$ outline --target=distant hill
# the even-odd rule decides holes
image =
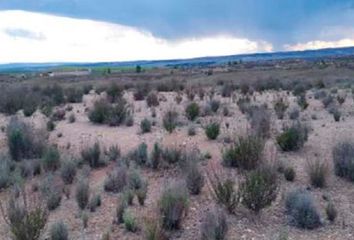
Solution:
[[[50,69],[69,68],[99,68],[122,67],[134,67],[137,65],[144,67],[162,67],[185,66],[185,67],[215,65],[236,61],[250,62],[253,61],[281,60],[292,59],[297,59],[314,60],[322,58],[342,57],[349,56],[354,56],[354,47],[348,47],[344,48],[335,48],[315,50],[284,52],[262,53],[233,55],[229,56],[207,57],[188,59],[161,60],[145,61],[108,62],[90,63],[24,63],[4,64],[0,64],[0,72],[27,72],[50,71]]]

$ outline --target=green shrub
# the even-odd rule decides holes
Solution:
[[[89,200],[90,196],[90,192],[89,185],[87,181],[88,180],[80,180],[77,184],[76,189],[76,193],[75,195],[77,203],[80,209],[83,210],[87,207]]]
[[[148,187],[146,186],[148,186],[146,182],[144,182],[140,188],[136,190],[136,195],[138,199],[139,204],[142,206],[144,205],[147,195]]]
[[[121,152],[120,148],[116,145],[112,145],[114,146],[110,146],[106,154],[108,158],[109,161],[117,161],[120,156],[121,156]]]
[[[228,117],[226,116],[230,116],[230,112],[228,108],[226,107],[227,106],[223,107],[223,116]]]
[[[164,114],[163,119],[163,125],[166,130],[170,133],[172,133],[176,127],[177,125],[178,117],[178,113],[175,111],[168,111]]]
[[[152,150],[149,164],[152,169],[158,169],[158,168],[161,163],[162,158],[163,150],[158,143],[155,143]]]
[[[220,101],[216,100],[211,100],[209,103],[211,110],[215,113],[217,112],[220,106]]]
[[[326,108],[331,104],[333,103],[334,99],[332,95],[330,95],[326,96],[326,97],[322,99],[323,106]]]
[[[42,195],[46,201],[46,204],[49,211],[54,210],[58,207],[59,207],[61,202],[62,196],[62,187],[56,181],[56,180],[53,175],[48,175],[43,179],[42,180],[40,186],[40,190]]]
[[[237,206],[238,206],[240,197],[238,192],[235,188],[235,182],[230,179],[223,179],[221,178],[222,177],[214,172],[213,173],[209,173],[209,178],[211,185],[212,194],[215,199],[217,202],[219,204],[226,208],[229,213],[234,213]]]
[[[168,163],[170,164],[174,164],[180,162],[183,157],[183,154],[181,149],[177,148],[165,148],[162,153],[162,159]]]
[[[52,114],[51,119],[53,121],[60,121],[64,120],[65,116],[66,113],[64,109],[59,109],[55,110]]]
[[[48,98],[55,104],[53,105],[59,105],[65,102],[64,92],[63,88],[59,85],[57,84],[53,84],[55,85],[48,86],[42,89],[42,94]]]
[[[155,106],[155,107],[159,105],[159,100],[157,94],[154,92],[150,92],[147,97],[146,100],[148,107],[150,107]]]
[[[243,97],[238,99],[237,104],[241,113],[245,114],[245,113],[249,111],[250,105],[250,98],[248,97]]]
[[[70,123],[74,123],[76,120],[75,114],[73,113],[69,115],[68,122]]]
[[[301,96],[297,96],[297,102],[301,109],[303,110],[307,109],[307,108],[309,105],[304,94],[299,95]]]
[[[314,160],[311,160],[307,161],[307,173],[309,177],[311,185],[318,188],[321,188],[326,186],[326,182],[328,175],[329,169],[327,163],[324,161],[322,161],[322,162],[318,159]]]
[[[284,176],[286,180],[291,182],[294,181],[296,174],[295,170],[293,169],[295,168],[289,167],[288,167],[284,169]]]
[[[47,125],[47,130],[50,132],[54,131],[55,127],[56,127],[55,123],[51,120],[48,121],[46,127]]]
[[[104,190],[108,192],[118,193],[122,191],[126,187],[128,179],[127,178],[127,172],[125,167],[118,167],[108,174],[104,182]]]
[[[302,125],[299,121],[290,127],[284,130],[285,131],[276,138],[277,142],[282,150],[285,151],[294,151],[298,150],[303,147],[304,143],[307,141],[308,135],[308,130],[307,126]]]
[[[186,171],[186,185],[190,193],[194,195],[198,195],[201,191],[204,185],[204,177],[202,173],[195,162],[190,162],[192,163],[189,163],[187,168]]]
[[[0,154],[0,190],[4,189],[8,187],[12,184],[11,169],[11,165],[12,165],[11,161],[7,156],[3,155]]]
[[[95,102],[92,110],[91,109],[88,116],[90,121],[94,123],[101,124],[105,123],[109,119],[112,109],[111,105],[105,101],[101,100],[102,101],[97,101]]]
[[[147,95],[149,93],[150,89],[149,85],[146,82],[145,84],[141,84],[137,85],[133,94],[134,98],[134,100],[139,101],[144,100],[144,99]]]
[[[242,204],[248,208],[256,213],[258,213],[264,208],[270,205],[276,199],[278,186],[276,172],[274,168],[268,167],[263,166],[247,174],[245,180],[241,183],[240,188],[240,193],[242,201]]]
[[[50,229],[50,240],[68,240],[69,238],[68,230],[66,225],[61,221],[53,224],[52,225]]]
[[[196,134],[196,130],[194,126],[190,126],[188,129],[188,136],[195,136]]]
[[[127,209],[127,204],[125,200],[124,201],[123,197],[120,197],[118,200],[115,213],[115,217],[114,221],[116,224],[120,224],[124,222],[123,219],[123,215],[125,211],[126,207]]]
[[[82,211],[84,212],[81,212],[81,217],[80,215],[83,224],[83,228],[86,229],[88,225],[89,216],[86,211]]]
[[[147,133],[151,131],[151,122],[147,119],[146,118],[142,120],[140,124],[140,126],[142,133]]]
[[[122,195],[125,202],[129,205],[133,205],[134,195],[135,197],[134,192],[132,189],[127,188],[123,191]]]
[[[234,90],[232,86],[225,84],[222,88],[221,93],[222,97],[231,97],[231,95],[233,91]]]
[[[174,183],[167,186],[163,191],[161,197],[159,201],[159,206],[162,224],[163,228],[167,230],[178,229],[180,228],[181,222],[183,218],[187,213],[188,207],[188,192],[184,184],[178,183]]]
[[[0,112],[8,115],[12,115],[14,114],[22,108],[24,104],[24,100],[23,96],[25,96],[27,91],[28,91],[26,88],[22,87],[12,87],[8,88],[3,88],[0,97]]]
[[[147,147],[146,143],[141,143],[136,149],[129,153],[129,158],[134,161],[135,161],[137,165],[142,166],[144,166],[148,161],[148,156]]]
[[[248,112],[248,117],[250,124],[252,133],[262,138],[268,138],[270,135],[270,126],[271,120],[270,122],[271,117],[270,113],[266,108],[265,106],[252,106],[247,110]]]
[[[96,208],[100,206],[101,206],[101,196],[98,194],[97,194],[93,196],[90,200],[88,205],[91,212],[95,212]]]
[[[112,82],[109,87],[108,87],[106,91],[108,98],[111,103],[113,103],[120,99],[121,98],[123,94],[123,90],[122,86],[115,84],[117,83]]]
[[[337,102],[341,105],[345,102],[346,98],[346,95],[337,95]]]
[[[9,151],[11,158],[16,161],[23,159],[40,158],[44,152],[45,146],[45,136],[39,132],[33,130],[33,128],[23,122],[20,121],[16,118],[11,118],[9,123],[7,127],[7,132],[6,132]]]
[[[133,120],[133,118],[129,109],[129,107],[124,99],[120,99],[119,101],[112,106],[111,111],[106,122],[110,125],[108,126],[119,126],[124,123],[128,126],[131,126],[134,125],[128,122]]]
[[[285,203],[286,205],[286,210],[289,217],[290,223],[300,228],[307,229],[313,229],[319,227],[321,223],[319,214],[314,204],[312,196],[308,192],[300,190],[295,190],[287,194]]]
[[[233,167],[240,168],[245,170],[249,170],[254,169],[259,165],[262,159],[263,152],[264,146],[264,142],[261,138],[251,135],[247,135],[249,136],[239,138],[234,145],[226,149],[223,153],[223,164],[228,167]]]
[[[205,215],[202,221],[201,228],[201,240],[225,240],[228,229],[228,225],[225,213],[221,209],[217,209],[217,208],[212,211],[208,211]]]
[[[168,238],[162,227],[159,219],[155,217],[150,217],[145,221],[144,234],[144,239],[149,240],[168,240]]]
[[[188,105],[187,106],[185,110],[187,118],[192,121],[194,121],[199,115],[200,109],[198,104],[194,102],[193,102]]]
[[[63,161],[62,166],[61,164],[60,174],[62,179],[65,184],[71,184],[73,181],[76,175],[76,164],[72,158],[71,160],[69,160]]]
[[[289,114],[289,119],[294,120],[298,119],[300,114],[300,112],[298,108],[296,107],[294,107],[290,109]]]
[[[60,166],[60,154],[57,148],[53,146],[51,146],[46,150],[42,159],[42,165],[44,170],[47,171],[56,171]]]
[[[141,188],[142,187],[144,182],[139,172],[135,169],[131,169],[128,174],[128,184],[129,188],[133,190],[137,190]]]
[[[128,106],[125,100],[121,98],[115,103],[113,104],[108,103],[108,102],[103,100],[95,102],[93,109],[91,109],[88,116],[89,116],[89,120],[94,123],[101,124],[107,124],[111,126],[118,126],[122,124],[127,120],[130,115]]]
[[[66,101],[70,103],[78,103],[82,102],[82,99],[83,93],[82,89],[77,88],[73,87],[70,87],[65,90]]]
[[[331,200],[327,205],[326,208],[326,212],[327,218],[330,222],[334,222],[337,216],[337,208],[336,210],[335,206]]]
[[[132,115],[130,114],[128,114],[125,119],[125,125],[128,127],[130,127],[134,125],[134,119]]]
[[[346,178],[347,179],[351,181],[354,181],[354,143],[347,141],[337,142],[336,144],[333,148],[332,153],[335,174],[340,177]]]
[[[87,148],[82,150],[81,153],[82,160],[87,163],[88,163],[90,167],[95,168],[96,168],[101,166],[105,164],[101,158],[101,151],[100,146],[98,142],[97,142],[91,147],[87,147]]]
[[[27,240],[31,239],[35,240],[39,240],[42,234],[44,228],[46,224],[48,217],[48,212],[46,208],[36,200],[29,202],[25,192],[23,191],[18,198],[11,197],[8,201],[6,208],[6,216],[4,216],[8,225],[9,225],[10,229],[13,239],[20,240]]]
[[[211,122],[213,123],[209,123],[205,128],[205,133],[208,138],[208,139],[213,140],[215,140],[218,136],[220,132],[220,124],[216,122]]]
[[[332,114],[334,119],[336,122],[340,121],[341,113],[336,107],[331,108],[329,109],[329,113],[330,113]]]
[[[135,232],[139,229],[138,228],[135,217],[131,215],[131,213],[127,210],[125,210],[123,215],[123,219],[124,225],[127,230],[131,232]]]
[[[24,99],[23,108],[23,112],[26,117],[28,117],[32,116],[35,111],[36,111],[39,106],[40,102],[39,96],[35,94],[31,93],[32,94],[27,94]]]
[[[277,99],[277,100],[274,104],[274,109],[276,114],[278,118],[279,119],[283,119],[285,114],[285,112],[287,109],[289,105],[283,98],[279,98],[281,99]]]

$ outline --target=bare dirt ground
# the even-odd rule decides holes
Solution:
[[[339,140],[346,138],[351,139],[354,128],[354,104],[351,92],[347,88],[347,97],[345,103],[340,106],[343,116],[340,122],[335,122],[332,115],[324,108],[320,100],[314,99],[312,90],[307,92],[308,108],[300,113],[300,119],[310,125],[312,130],[304,147],[300,151],[292,153],[283,153],[277,150],[277,158],[295,168],[297,176],[294,182],[281,181],[281,186],[276,202],[256,216],[248,210],[240,206],[235,215],[228,215],[229,229],[227,239],[233,240],[244,239],[278,239],[279,232],[288,232],[288,239],[301,240],[317,239],[346,240],[354,239],[354,191],[353,184],[334,175],[332,163],[332,147]],[[211,117],[201,118],[201,123],[190,123],[184,116],[184,109],[188,101],[186,95],[180,105],[175,102],[176,92],[158,93],[160,99],[164,99],[156,109],[156,118],[151,117],[151,110],[144,101],[134,101],[131,92],[126,93],[125,97],[134,108],[134,125],[130,127],[125,126],[113,127],[92,124],[88,119],[86,108],[91,107],[94,101],[101,97],[92,92],[83,97],[83,103],[72,104],[76,120],[73,124],[65,120],[58,122],[55,130],[50,133],[49,142],[58,146],[63,155],[79,156],[82,149],[97,142],[103,147],[118,145],[124,155],[144,141],[147,144],[150,152],[154,143],[158,142],[165,146],[178,146],[191,149],[197,149],[202,153],[210,153],[211,159],[204,160],[200,165],[204,172],[213,164],[238,177],[236,170],[225,169],[221,164],[221,151],[225,144],[224,137],[235,137],[245,134],[249,128],[247,119],[240,111],[235,101],[230,98],[224,98],[218,95],[214,98],[220,100],[223,106],[227,106],[231,114],[225,118],[221,112]],[[62,220],[67,224],[70,234],[70,239],[98,240],[106,231],[110,231],[112,239],[143,239],[144,217],[154,214],[160,194],[165,184],[173,179],[181,179],[181,174],[175,169],[154,171],[150,169],[141,169],[141,173],[148,181],[148,194],[145,206],[141,206],[135,201],[129,208],[137,218],[140,230],[135,233],[128,232],[123,225],[112,224],[118,196],[103,191],[104,179],[115,163],[111,163],[107,166],[96,170],[92,169],[89,177],[91,192],[101,193],[102,205],[93,213],[89,213],[88,227],[84,230],[74,195],[75,185],[71,186],[70,198],[63,197],[60,206],[50,213],[50,218],[47,226],[58,220]],[[316,230],[303,230],[288,225],[284,207],[284,194],[293,188],[310,186],[306,171],[306,161],[310,158],[315,158],[315,154],[320,156],[321,161],[327,161],[331,168],[327,186],[322,189],[311,189],[325,224]],[[198,240],[203,214],[214,206],[215,202],[210,195],[210,190],[207,183],[199,196],[191,196],[188,215],[183,221],[182,229],[172,234],[172,239]],[[171,135],[162,127],[162,114],[169,109],[174,109],[179,112],[182,124]],[[272,110],[272,101],[279,95],[286,96],[291,106],[295,105],[296,98],[284,92],[267,91],[261,94],[255,92],[253,101],[259,103],[267,103]],[[208,140],[202,127],[209,118],[217,119],[221,124],[221,133],[216,141]],[[284,123],[289,121],[287,114],[284,120],[278,120],[273,110],[272,115],[272,136],[268,144],[272,148],[276,148],[275,137],[281,130]],[[329,223],[325,218],[325,196],[333,200],[338,210],[338,217],[334,223]],[[45,128],[48,119],[38,111],[31,118],[24,118],[22,113],[17,113],[21,118],[39,128]],[[140,123],[145,117],[157,122],[150,133],[140,134]],[[0,239],[8,239],[9,228],[0,218]],[[6,152],[6,134],[0,131],[0,148]],[[191,124],[195,124],[197,131],[196,136],[188,136],[187,129]],[[6,126],[10,117],[0,115],[0,126]],[[27,182],[28,186],[40,180],[39,176]],[[201,106],[208,100],[196,100]],[[0,198],[5,199],[7,193],[2,191]],[[66,112],[67,119],[71,112]],[[226,122],[230,125],[227,129]]]

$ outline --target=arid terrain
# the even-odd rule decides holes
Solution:
[[[70,239],[100,240],[105,239],[183,239],[188,240],[237,239],[294,240],[316,239],[347,240],[354,239],[354,154],[354,116],[354,61],[350,58],[315,61],[281,61],[229,64],[212,67],[162,68],[112,72],[82,76],[34,74],[0,74],[0,128],[0,180],[2,212],[0,219],[0,239],[12,239],[15,209],[27,208],[26,213],[20,215],[23,220],[34,209],[43,211],[45,222],[40,239],[65,239],[53,237],[53,224],[64,223]],[[23,206],[23,196],[30,204]],[[129,203],[129,197],[133,195],[133,203]],[[119,219],[121,207],[123,219]],[[226,182],[233,183],[228,189]]]

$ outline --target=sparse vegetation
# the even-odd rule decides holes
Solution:
[[[53,223],[50,229],[50,240],[68,240],[69,238],[69,236],[67,228],[64,222],[60,221],[60,222]]]
[[[146,100],[148,107],[152,107],[155,106],[155,107],[159,105],[159,100],[157,95],[158,94],[154,92],[150,92],[147,97]]]
[[[82,160],[86,163],[89,164],[90,167],[95,168],[102,166],[104,163],[101,157],[101,151],[100,146],[98,142],[96,142],[92,147],[88,147],[82,150],[81,153]]]
[[[299,122],[297,122],[290,127],[284,130],[284,132],[277,137],[277,141],[280,147],[283,151],[294,151],[298,150],[303,147],[303,146],[307,140],[308,136],[308,127],[304,125]]]
[[[313,229],[319,227],[321,223],[319,214],[314,204],[314,201],[312,197],[308,192],[301,190],[294,190],[286,195],[286,210],[289,217],[290,223],[300,228],[309,229]]]
[[[168,111],[164,114],[163,121],[163,125],[166,130],[170,133],[172,133],[176,127],[177,126],[177,122],[178,114],[176,111]]]
[[[163,228],[167,230],[179,229],[184,216],[187,214],[189,198],[188,197],[188,193],[187,189],[185,185],[181,183],[172,183],[166,187],[163,192],[159,201],[159,206],[162,224]]]
[[[140,124],[140,128],[142,132],[143,133],[147,133],[151,131],[151,122],[147,119],[146,118],[142,120]]]
[[[192,162],[188,164],[186,176],[186,185],[188,189],[191,194],[196,195],[200,193],[202,188],[204,185],[204,177],[202,173],[195,162]]]
[[[77,183],[76,187],[76,191],[75,195],[78,207],[82,210],[84,210],[87,206],[89,201],[90,195],[90,191],[88,182],[84,179],[82,179]]]
[[[337,210],[333,202],[331,200],[327,205],[325,210],[326,210],[327,219],[331,222],[334,222],[336,218],[338,213],[337,214]]]
[[[220,124],[216,122],[212,122],[208,124],[205,128],[205,133],[208,138],[208,139],[213,140],[214,140],[218,137],[220,130]]]
[[[201,227],[201,240],[222,240],[226,239],[226,235],[228,230],[228,225],[227,221],[226,216],[222,209],[215,208],[213,211],[208,211],[205,215],[202,222]]]
[[[215,172],[210,172],[208,177],[211,184],[212,192],[213,196],[217,202],[217,203],[221,205],[230,213],[234,213],[237,206],[238,206],[240,198],[238,190],[235,187],[235,182],[228,178],[225,179],[221,176]]]
[[[48,213],[46,208],[42,205],[40,201],[32,198],[28,198],[26,191],[21,191],[18,198],[10,197],[8,201],[5,209],[1,209],[2,214],[7,225],[9,226],[13,239],[18,240],[26,240],[31,239],[36,240],[40,239],[47,221],[48,219]]]
[[[43,168],[47,171],[54,171],[58,169],[59,169],[60,165],[61,165],[60,154],[57,148],[52,146],[46,150],[42,159],[42,164]]]
[[[270,135],[270,113],[266,108],[265,106],[252,106],[247,110],[251,128],[251,130],[253,134],[258,136],[261,138],[268,138]]]
[[[274,104],[274,109],[276,114],[278,118],[279,119],[283,119],[285,114],[285,112],[287,109],[289,105],[288,104],[283,98],[279,98]]]
[[[40,132],[35,130],[27,124],[21,121],[14,117],[15,118],[11,118],[9,125],[7,127],[7,132],[6,132],[9,151],[11,158],[16,161],[20,161],[21,159],[40,158],[45,150],[45,136]]]
[[[329,170],[327,163],[324,161],[320,161],[319,159],[315,159],[313,160],[308,160],[307,163],[307,171],[310,181],[311,185],[318,188],[321,188],[326,186],[327,178]]]
[[[251,135],[244,137],[240,137],[234,144],[234,145],[230,147],[225,149],[223,153],[223,164],[228,167],[234,167],[243,169],[248,170],[255,169],[259,165],[262,160],[262,157],[264,145],[264,141],[258,137]]]
[[[185,110],[187,118],[192,121],[194,121],[199,115],[200,109],[198,104],[194,102],[191,103],[187,106]]]
[[[278,187],[276,171],[272,167],[266,166],[261,167],[252,171],[246,175],[245,181],[241,183],[240,188],[240,196],[242,200],[243,205],[244,205],[248,208],[256,213],[258,213],[264,208],[270,205],[275,199],[277,195],[277,189]]]
[[[284,176],[286,180],[291,182],[294,181],[295,177],[296,177],[296,173],[293,167],[286,167],[284,170]]]
[[[353,159],[354,153],[354,143],[353,143],[349,141],[341,141],[343,142],[338,142],[333,148],[332,152],[334,167],[335,173],[337,176],[345,178],[351,181],[354,181],[354,157]]]
[[[122,166],[123,167],[118,167],[108,174],[104,182],[104,190],[108,192],[118,193],[122,191],[124,191],[123,190],[127,184],[127,175],[126,168]]]

